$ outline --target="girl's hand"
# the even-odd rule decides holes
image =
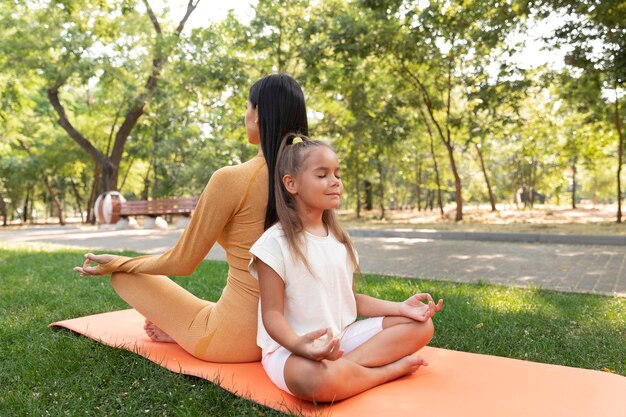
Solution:
[[[106,264],[112,261],[116,256],[107,254],[97,255],[90,253],[85,253],[85,261],[82,267],[76,267],[72,269],[77,272],[82,276],[96,276],[103,275],[102,269],[98,266]],[[91,266],[91,262],[95,262],[97,264],[95,266]]]
[[[426,321],[434,316],[436,312],[440,311],[444,302],[441,298],[436,305],[429,293],[421,293],[412,296],[403,302],[400,309],[401,315],[421,322]],[[422,302],[427,299],[427,303]]]
[[[339,359],[344,353],[340,346],[340,340],[337,338],[333,338],[332,331],[330,328],[313,331],[298,338],[292,348],[292,353],[316,361],[320,361],[324,359],[333,361]],[[326,334],[326,338],[319,339]]]

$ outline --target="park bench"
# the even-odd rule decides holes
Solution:
[[[177,223],[177,227],[184,227],[193,213],[197,203],[198,197],[183,197],[177,198],[149,200],[125,201],[121,203],[120,212],[120,217],[127,220],[131,217],[142,216],[146,216],[151,218],[143,228],[163,228],[167,227],[167,222],[160,216],[173,216],[175,215],[187,217],[186,221]],[[161,218],[160,223],[157,222],[156,218]]]
[[[199,198],[193,197],[178,198],[151,200],[126,201],[121,203],[121,209],[120,214],[123,217],[138,216],[144,216],[155,217],[169,215],[178,215],[191,216]]]

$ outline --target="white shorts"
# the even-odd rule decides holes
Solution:
[[[349,353],[364,343],[383,330],[382,325],[383,317],[374,317],[354,322],[343,331],[340,341],[341,350],[342,348],[345,354]],[[292,353],[282,346],[276,350],[263,356],[262,361],[263,368],[270,379],[276,386],[287,393],[292,394],[287,387],[284,376],[284,372],[286,361]]]

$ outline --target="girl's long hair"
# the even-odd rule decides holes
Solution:
[[[317,140],[312,140],[301,134],[289,133],[282,141],[278,153],[276,170],[274,178],[274,184],[276,191],[276,208],[278,217],[290,249],[294,255],[294,259],[300,260],[312,274],[312,271],[303,250],[304,236],[304,228],[296,209],[296,202],[294,198],[286,189],[283,182],[283,176],[288,175],[296,178],[304,166],[309,155],[312,150],[319,147],[326,147],[333,150],[328,144]],[[356,273],[360,274],[356,253],[350,237],[340,224],[334,209],[328,209],[323,211],[322,220],[327,227],[329,232],[333,234],[336,239],[344,245]],[[294,143],[295,138],[301,140]]]
[[[275,202],[275,184],[272,179],[275,175],[276,160],[281,140],[287,133],[294,132],[308,136],[308,122],[304,94],[300,86],[293,78],[286,74],[273,74],[260,79],[250,88],[249,100],[254,107],[258,109],[258,114],[261,148],[267,164],[269,176],[268,195],[268,203],[265,220],[265,230],[278,220]]]

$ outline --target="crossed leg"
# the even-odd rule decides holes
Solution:
[[[324,402],[340,400],[350,397],[373,387],[414,372],[420,367],[428,364],[423,357],[411,355],[422,348],[432,339],[434,328],[432,321],[419,322],[403,317],[385,317],[383,321],[383,330],[343,357],[335,361],[324,360],[319,362],[291,354],[287,360],[284,371],[285,382],[290,391],[296,396],[306,400]]]
[[[120,297],[148,319],[144,328],[150,338],[166,337],[171,339],[192,355],[201,359],[216,362],[252,362],[260,359],[260,349],[255,344],[257,317],[257,298],[253,296],[247,297],[226,286],[219,301],[215,303],[198,298],[166,276],[137,273],[116,272],[111,275],[111,284]]]

